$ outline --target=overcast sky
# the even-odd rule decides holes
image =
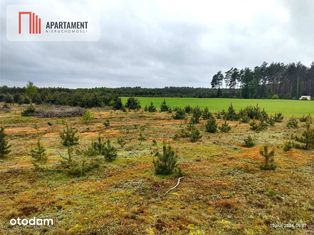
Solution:
[[[17,86],[24,86],[29,79],[39,86],[78,87],[111,87],[130,86],[153,87],[178,86],[209,87],[211,76],[219,70],[225,71],[232,67],[253,67],[260,64],[264,61],[270,62],[274,61],[287,63],[300,61],[308,66],[314,61],[314,0],[193,0],[189,1],[179,0],[92,0],[88,1],[78,0],[45,0],[39,1],[45,4],[58,4],[58,8],[65,9],[74,4],[90,7],[96,6],[101,16],[101,36],[99,41],[95,42],[9,42],[6,38],[6,5],[25,3],[25,0],[1,0],[1,44],[0,51],[1,57],[0,66],[1,72],[0,85]],[[27,4],[38,3],[38,0],[28,0]]]

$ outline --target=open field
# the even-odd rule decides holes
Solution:
[[[260,133],[253,132],[248,124],[230,121],[232,132],[211,134],[204,132],[204,119],[200,124],[196,124],[202,135],[201,140],[195,143],[183,138],[173,140],[174,136],[187,125],[188,120],[174,120],[171,113],[124,112],[99,109],[90,109],[96,119],[87,124],[82,122],[81,118],[45,118],[21,117],[20,113],[26,106],[15,105],[10,113],[0,112],[0,123],[6,130],[12,150],[7,159],[0,161],[0,234],[141,234],[313,234],[314,214],[313,186],[314,178],[314,151],[297,150],[283,151],[282,147],[292,134],[301,134],[305,129],[303,124],[297,129],[286,128],[287,119]],[[60,158],[59,153],[65,154],[66,150],[60,143],[59,133],[64,127],[64,121],[79,130],[80,142],[79,148],[86,148],[100,135],[111,140],[118,149],[118,156],[116,161],[109,163],[102,160],[100,167],[79,178],[69,176],[58,169]],[[176,176],[155,176],[152,164],[154,153],[161,150],[163,141],[170,143],[178,153],[180,166],[185,175],[178,187],[165,196],[165,192],[176,184],[177,180]],[[189,99],[165,98],[169,104],[175,106],[196,105],[209,107],[211,112],[225,108],[232,102],[236,108],[256,104],[256,100],[216,99]],[[306,102],[275,100],[259,100],[259,104],[271,112],[281,112],[292,115],[314,113],[314,102]],[[35,172],[29,154],[30,149],[34,147],[39,136],[48,153],[47,169],[43,172]],[[34,218],[52,218],[56,223],[50,227],[27,227],[9,226],[10,218]],[[264,171],[259,168],[263,160],[259,153],[259,148],[265,144],[271,144],[275,149],[275,161],[278,167],[275,171]],[[270,228],[271,224],[283,225],[290,224],[308,224],[304,229]],[[251,134],[258,144],[252,148],[242,147],[243,139]],[[164,98],[141,98],[142,106],[151,101],[159,105]],[[125,147],[120,147],[117,143],[118,136],[126,141]],[[104,120],[110,120],[110,127],[103,126]],[[141,132],[146,140],[138,140]],[[224,121],[218,120],[219,125]]]
[[[149,105],[152,101],[158,108],[164,99],[165,99],[168,105],[172,107],[183,107],[187,105],[203,107],[208,107],[210,111],[214,112],[218,112],[228,108],[228,106],[232,103],[236,110],[243,108],[250,105],[254,106],[258,104],[261,108],[265,108],[266,111],[270,113],[282,112],[284,114],[290,116],[296,116],[306,114],[314,115],[314,101],[285,100],[263,99],[238,99],[216,98],[191,98],[153,97],[136,97],[139,99],[142,106]],[[124,96],[123,100],[124,102],[128,99]]]

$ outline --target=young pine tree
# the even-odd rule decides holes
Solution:
[[[310,128],[310,126],[308,126],[306,130],[303,132],[301,137],[297,137],[295,138],[297,142],[301,143],[300,144],[296,144],[297,148],[305,149],[306,150],[310,150],[314,149],[314,128]]]
[[[160,112],[168,112],[169,110],[169,109],[168,105],[167,105],[165,100],[164,100],[161,105],[160,108]]]
[[[2,126],[0,129],[0,159],[4,159],[10,152],[10,146],[7,141],[6,138],[7,135],[5,134],[4,129]]]
[[[124,107],[122,101],[120,97],[115,97],[113,103],[113,110],[122,110]]]
[[[190,122],[190,123],[194,124],[199,123],[200,119],[202,115],[202,113],[199,107],[195,107],[193,110],[192,115]]]
[[[206,124],[205,127],[205,131],[211,133],[216,133],[217,131],[217,125],[215,117],[212,117],[208,119]]]
[[[264,170],[275,170],[276,168],[276,166],[274,162],[274,157],[275,153],[274,150],[269,151],[268,146],[264,146],[260,151],[260,153],[265,159],[264,165],[261,166],[261,169]]]
[[[231,126],[225,121],[219,128],[220,131],[226,133],[230,131],[231,130]]]
[[[167,175],[172,174],[177,167],[177,160],[178,158],[176,154],[172,149],[170,145],[167,146],[164,144],[162,153],[157,152],[155,155],[155,159],[153,162],[156,176],[157,175]]]
[[[148,112],[156,112],[157,110],[152,101],[148,107]]]
[[[30,155],[32,158],[32,164],[34,165],[35,169],[42,169],[44,164],[48,163],[47,162],[47,156],[46,151],[43,145],[42,146],[39,139],[35,148],[31,149],[30,154]]]
[[[105,160],[110,162],[115,160],[117,157],[117,149],[113,146],[111,144],[110,140],[106,140],[108,141],[103,145],[102,150],[102,155],[104,156]]]
[[[79,136],[77,136],[77,134],[78,130],[74,128],[68,126],[68,124],[66,124],[66,126],[60,134],[61,142],[65,147],[69,147],[74,146],[78,144]]]

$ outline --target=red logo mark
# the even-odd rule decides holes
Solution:
[[[20,35],[22,32],[22,25],[21,23],[22,19],[22,15],[28,15],[29,17],[29,34],[41,34],[41,18],[37,17],[39,16],[34,13],[30,12],[19,12],[18,19],[18,31]]]

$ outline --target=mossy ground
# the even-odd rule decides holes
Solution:
[[[172,139],[187,124],[186,120],[173,120],[168,113],[121,112],[98,109],[92,109],[95,118],[90,124],[83,124],[80,118],[69,118],[65,119],[20,117],[22,106],[14,106],[12,113],[0,113],[0,124],[6,128],[12,151],[8,158],[0,162],[0,234],[38,234],[42,233],[61,234],[223,234],[301,234],[312,233],[309,225],[307,229],[273,229],[268,226],[272,223],[282,224],[299,223],[314,224],[313,151],[292,150],[287,152],[282,151],[283,142],[290,140],[291,134],[301,133],[304,127],[294,130],[286,128],[286,120],[260,133],[251,132],[249,125],[231,121],[232,132],[211,134],[204,132],[204,121],[197,125],[203,135],[201,141],[192,144],[188,139]],[[62,129],[65,120],[72,126],[78,128],[80,135],[80,148],[88,147],[99,134],[110,139],[119,148],[117,160],[111,163],[104,162],[100,167],[80,178],[71,177],[56,169],[60,159],[59,154],[67,150],[60,144],[59,133]],[[172,176],[162,177],[154,175],[152,160],[154,153],[162,148],[163,141],[168,142],[173,146],[180,158],[179,164],[186,175],[179,186],[164,197],[165,192],[176,184],[176,177]],[[49,159],[46,170],[42,172],[34,171],[29,154],[30,149],[35,146],[38,136],[41,136],[42,144],[46,147]],[[260,171],[263,160],[258,151],[263,144],[271,144],[276,150],[275,161],[278,166],[275,171]],[[34,218],[52,218],[56,223],[51,227],[26,227],[10,226],[9,222],[10,218]],[[248,135],[252,135],[258,144],[252,148],[242,147],[243,141]],[[126,145],[122,148],[117,143],[118,136],[126,139]],[[106,119],[110,119],[110,126],[106,128],[103,124]],[[141,132],[145,138],[145,142],[137,140]]]

